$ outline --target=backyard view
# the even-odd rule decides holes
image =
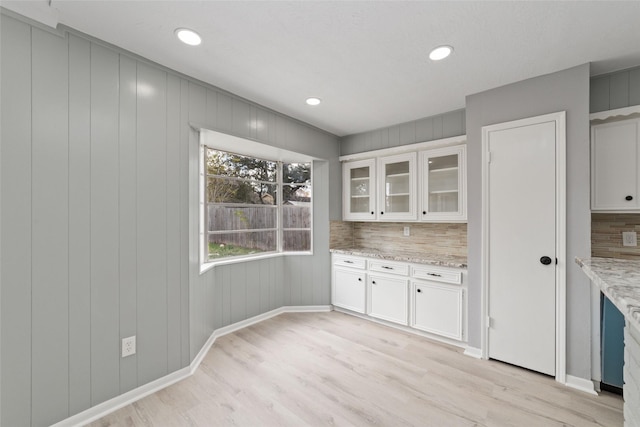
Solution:
[[[206,183],[205,192],[206,208],[207,252],[209,260],[266,252],[287,251],[309,251],[311,247],[311,163],[283,163],[260,159],[206,148],[205,157]],[[279,173],[282,177],[279,183]]]

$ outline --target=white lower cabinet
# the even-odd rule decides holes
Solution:
[[[464,290],[459,286],[445,285],[436,283],[412,281],[411,285],[412,315],[410,326],[425,331],[457,340],[463,340],[463,305]]]
[[[373,317],[404,325],[408,324],[408,279],[391,277],[380,275],[368,275],[368,282],[367,314]]]
[[[466,270],[457,268],[439,267],[423,264],[419,264],[337,254],[332,254],[332,302],[334,306],[370,316],[370,317],[410,327],[448,340],[465,341],[466,319]]]
[[[350,259],[345,257],[334,257],[333,261],[332,282],[332,305],[340,307],[360,313],[365,313],[366,309],[366,274],[364,269],[366,265],[366,261],[359,258]]]

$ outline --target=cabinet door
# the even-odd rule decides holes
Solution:
[[[333,272],[332,295],[332,304],[336,306],[344,308],[361,313],[365,313],[366,303],[366,277],[364,271],[352,270],[353,269],[334,268]]]
[[[397,155],[378,158],[378,209],[377,211],[379,220],[387,221],[394,220],[416,220],[416,153],[405,153]]]
[[[639,140],[639,127],[640,119],[634,119],[592,126],[591,133],[591,201],[593,210],[623,210],[636,209],[640,207],[638,190]]]
[[[368,279],[368,308],[367,312],[370,316],[397,323],[407,325],[408,323],[408,280],[375,275],[371,275]]]
[[[411,326],[417,329],[458,340],[463,340],[463,289],[459,287],[438,284],[426,282],[412,282],[411,286],[412,290],[412,317]]]
[[[466,208],[466,145],[424,151],[420,153],[421,188],[420,219],[427,221],[463,221],[467,219]]]
[[[377,219],[375,198],[376,194],[376,186],[375,159],[370,159],[366,160],[343,163],[343,220],[373,220]]]

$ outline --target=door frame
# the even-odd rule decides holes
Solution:
[[[556,359],[555,380],[566,385],[566,232],[566,111],[553,113],[491,125],[482,127],[482,217],[481,290],[481,358],[488,359],[489,352],[488,331],[489,323],[488,315],[489,275],[489,170],[490,155],[488,150],[490,133],[496,131],[550,122],[555,122],[556,136],[556,242],[556,305],[555,309],[556,317]]]

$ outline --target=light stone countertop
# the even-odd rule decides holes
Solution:
[[[329,252],[339,254],[368,257],[394,261],[406,262],[453,268],[467,268],[467,258],[453,255],[431,254],[427,253],[405,252],[396,251],[392,252],[384,252],[379,250],[367,248],[332,248]]]
[[[602,258],[596,257],[583,259],[576,257],[576,262],[595,285],[599,287],[602,291],[621,312],[630,323],[640,330],[640,261],[632,260],[609,258]]]

